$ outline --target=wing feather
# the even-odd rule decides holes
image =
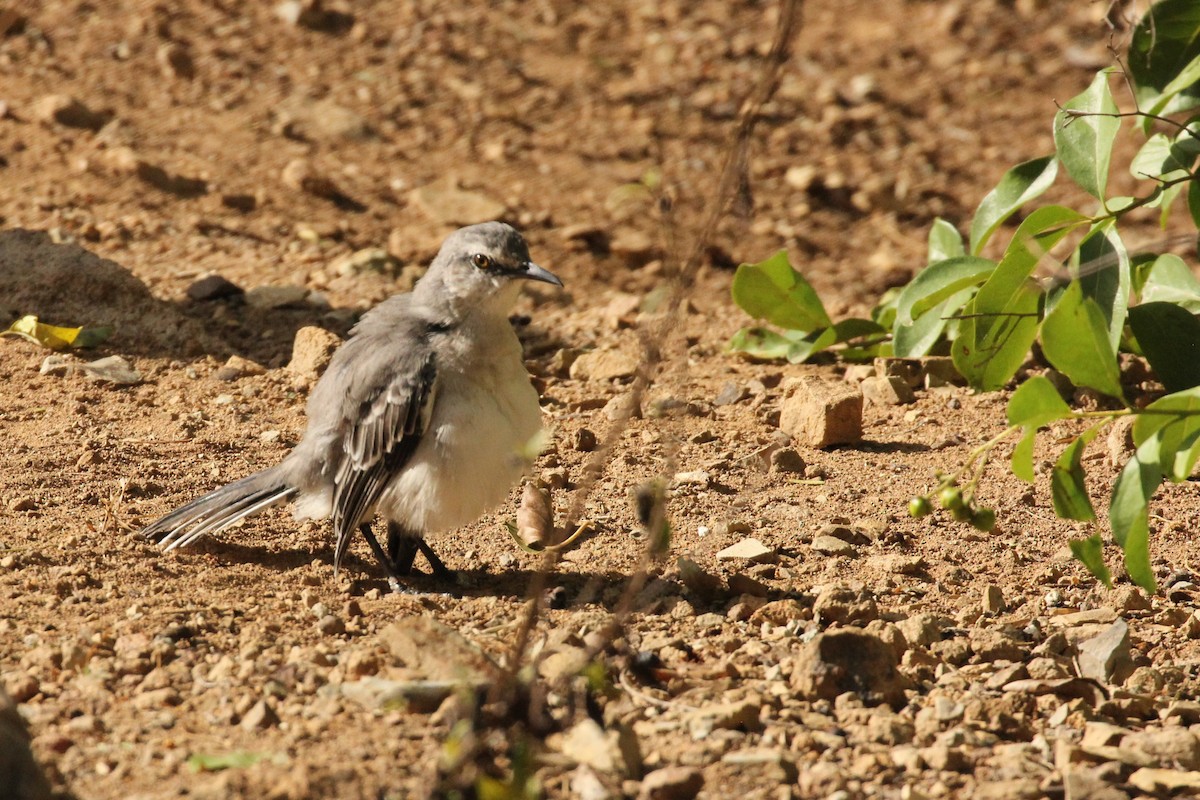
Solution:
[[[437,371],[433,355],[429,353],[419,364],[418,368],[395,376],[368,393],[356,409],[352,406],[347,408],[346,427],[342,440],[343,454],[335,477],[332,518],[336,540],[334,563],[337,570],[354,534],[369,513],[390,481],[404,466],[418,446],[429,423],[436,390]]]

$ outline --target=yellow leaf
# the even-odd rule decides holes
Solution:
[[[78,327],[74,328],[55,326],[39,322],[35,315],[27,315],[15,321],[4,331],[0,331],[0,335],[11,335],[19,337],[53,350],[63,350],[74,347],[93,347],[108,338],[112,331],[111,327],[91,328]]]

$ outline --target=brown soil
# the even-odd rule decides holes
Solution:
[[[135,535],[140,526],[207,489],[277,461],[302,435],[307,384],[286,369],[296,329],[315,324],[344,335],[356,313],[393,292],[470,211],[439,213],[432,207],[458,186],[523,228],[536,259],[564,278],[566,291],[531,288],[518,311],[553,441],[535,472],[567,485],[554,495],[560,513],[573,501],[588,454],[575,447],[582,428],[606,438],[607,404],[629,384],[572,378],[564,366],[576,351],[619,350],[638,358],[647,321],[638,308],[662,285],[663,263],[695,241],[742,102],[759,77],[778,11],[773,2],[342,3],[308,27],[280,19],[273,3],[48,1],[0,6],[0,324],[30,312],[56,324],[117,326],[97,355],[128,356],[145,380],[127,389],[38,371],[47,352],[19,339],[0,339],[0,429],[8,455],[0,479],[0,673],[33,731],[36,754],[78,798],[409,797],[430,790],[452,734],[453,702],[434,714],[355,701],[339,687],[372,675],[405,677],[379,633],[395,621],[430,614],[499,660],[510,647],[541,559],[517,550],[503,530],[519,499],[433,544],[463,581],[455,588],[416,578],[414,595],[391,595],[363,542],[335,578],[328,529],[275,510],[186,552],[163,555]],[[863,444],[825,451],[800,449],[807,474],[770,469],[785,379],[810,374],[840,381],[844,365],[750,364],[723,351],[745,319],[727,297],[732,265],[786,248],[837,315],[862,311],[922,265],[928,226],[939,215],[963,228],[978,201],[1009,165],[1049,151],[1053,102],[1077,94],[1107,60],[1103,5],[1046,0],[809,3],[793,56],[754,136],[748,178],[752,201],[721,221],[642,415],[622,434],[585,507],[597,530],[562,561],[549,585],[563,587],[533,636],[544,652],[577,652],[613,613],[645,550],[629,494],[657,476],[692,472],[671,491],[672,555],[656,565],[609,663],[621,684],[596,715],[610,732],[624,725],[639,739],[642,763],[605,770],[551,736],[536,756],[547,795],[585,795],[590,776],[617,794],[637,795],[642,774],[677,764],[701,771],[705,797],[1093,797],[1081,785],[1129,796],[1136,767],[1200,768],[1200,749],[1135,762],[1073,750],[1088,722],[1186,733],[1196,711],[1159,712],[1195,693],[1200,651],[1190,574],[1197,517],[1192,486],[1165,488],[1154,510],[1154,565],[1167,592],[1145,603],[1132,590],[1103,591],[1065,551],[1078,529],[1054,518],[1045,474],[1031,491],[997,467],[979,496],[1001,519],[987,536],[942,518],[908,519],[905,504],[1002,427],[1006,394],[976,396],[961,388],[920,391],[912,406],[867,406]],[[832,701],[802,696],[796,675],[810,634],[839,625],[812,611],[836,584],[859,593],[861,621],[894,645],[910,688],[894,713],[850,692]],[[1103,702],[988,683],[1010,660],[1037,677],[1074,674],[1070,648],[1044,645],[1062,612],[1110,608],[1131,622],[1133,675]],[[242,287],[297,286],[318,293],[292,309],[189,299],[186,288],[213,272]],[[851,557],[820,556],[809,543],[830,522],[858,526],[864,537]],[[381,273],[331,267],[340,256],[385,246],[402,265]],[[670,224],[628,186],[657,171],[675,209]],[[778,552],[767,564],[716,560],[716,552],[749,536]],[[196,772],[191,756],[262,754],[254,766]],[[671,675],[664,683],[620,667],[636,652],[653,653]],[[267,368],[227,380],[217,372],[235,354]],[[1097,491],[1116,475],[1106,451],[1087,463]],[[680,573],[680,555],[718,579],[713,586]],[[53,94],[85,106],[47,119]],[[727,703],[750,703],[753,719],[720,717]],[[981,616],[987,586],[999,589],[1003,608]],[[557,719],[573,725],[562,691],[550,698]],[[741,400],[715,403],[729,382]],[[24,16],[6,27],[6,7]]]

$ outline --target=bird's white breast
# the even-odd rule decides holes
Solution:
[[[539,401],[524,365],[520,344],[506,319],[498,323],[463,332],[462,341],[439,362],[435,403],[426,432],[405,469],[388,485],[375,509],[381,516],[398,521],[414,533],[437,533],[467,524],[503,500],[527,467],[528,444],[542,427]]]

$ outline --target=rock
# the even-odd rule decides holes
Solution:
[[[1200,772],[1196,771],[1183,772],[1166,769],[1142,768],[1132,773],[1127,780],[1129,784],[1145,792],[1155,794],[1166,792],[1173,793],[1183,789],[1191,789],[1200,790]]]
[[[862,434],[862,395],[857,388],[809,377],[790,381],[784,387],[785,394],[781,407],[779,428],[806,446],[818,448],[860,441]]]
[[[165,77],[189,80],[195,77],[195,65],[186,47],[176,42],[169,42],[161,45],[156,52],[156,59],[159,64],[161,72]]]
[[[317,627],[322,634],[331,636],[344,634],[346,631],[345,623],[338,617],[332,614],[325,614],[318,620]]]
[[[287,103],[277,112],[276,129],[290,139],[336,142],[340,140],[357,141],[369,139],[373,134],[371,126],[363,116],[329,98],[314,101],[304,97]]]
[[[1005,630],[988,627],[970,629],[969,640],[971,650],[983,661],[995,661],[999,660],[1014,661],[1019,661],[1025,656],[1027,649],[1026,645],[1009,632]]]
[[[769,602],[761,606],[753,612],[749,620],[752,625],[760,626],[764,621],[779,627],[796,620],[807,620],[812,618],[812,611],[791,598]]]
[[[796,781],[799,773],[795,762],[780,749],[770,748],[736,750],[721,757],[721,762],[738,768],[739,773],[746,768],[755,769],[768,772],[767,777],[783,784],[790,784]]]
[[[281,174],[281,181],[287,188],[324,199],[337,199],[345,196],[333,180],[319,171],[311,162],[303,158],[296,158],[286,164]]]
[[[402,708],[419,714],[432,714],[449,698],[466,689],[478,698],[486,691],[487,683],[457,680],[391,680],[373,676],[341,684],[340,691],[343,696],[372,711],[384,711]]]
[[[652,237],[647,234],[637,230],[624,229],[619,231],[611,240],[609,248],[612,253],[621,257],[631,264],[640,265],[660,256],[662,251]]]
[[[569,375],[574,380],[606,382],[631,378],[636,374],[639,366],[638,361],[627,354],[614,350],[595,350],[582,354],[574,360],[569,369]]]
[[[681,581],[688,590],[703,602],[712,602],[724,595],[725,591],[721,581],[718,577],[706,572],[700,565],[688,558],[682,556],[677,559],[677,565]]]
[[[573,439],[573,446],[576,451],[583,452],[591,452],[595,450],[598,444],[598,440],[596,434],[587,428],[581,428],[575,432]]]
[[[5,797],[14,800],[50,800],[54,796],[50,786],[33,756],[30,746],[31,740],[23,718],[11,698],[0,688],[0,784],[4,786]]]
[[[877,357],[873,364],[875,375],[881,378],[896,378],[911,390],[921,386],[924,372],[924,366],[920,358]]]
[[[580,764],[584,764],[602,773],[615,773],[622,765],[621,753],[597,722],[589,718],[584,718],[563,734],[560,749],[563,755]]]
[[[476,646],[456,631],[431,617],[422,615],[404,617],[383,629],[379,635],[380,641],[401,665],[430,680],[455,681],[480,681],[495,677],[499,673],[496,664]]]
[[[314,382],[323,373],[336,349],[343,342],[338,336],[321,328],[313,326],[305,326],[297,331],[293,345],[292,356],[286,368],[296,375]]]
[[[843,540],[832,536],[824,535],[818,535],[813,538],[810,546],[818,554],[837,557],[854,557],[858,556],[858,551],[854,546]]]
[[[1104,780],[1097,768],[1088,768],[1077,765],[1066,765],[1062,770],[1062,779],[1064,794],[1064,800],[1128,800],[1129,795]]]
[[[601,773],[618,774],[634,778],[639,777],[642,769],[640,749],[630,728],[621,726],[614,730],[604,730],[595,720],[585,717],[562,735],[557,747],[561,753],[577,763],[585,765]]]
[[[844,625],[855,623],[866,624],[878,617],[878,608],[873,595],[865,589],[857,589],[840,585],[826,586],[818,595],[814,603],[813,609],[823,624],[836,623]]]
[[[1160,711],[1160,716],[1164,721],[1177,717],[1183,725],[1191,725],[1200,723],[1200,702],[1192,700],[1177,700],[1170,703],[1165,710]]]
[[[600,778],[593,769],[581,763],[570,775],[570,788],[571,796],[580,800],[618,800],[619,794],[608,787]]]
[[[431,219],[440,224],[448,226],[463,226],[495,220],[504,216],[507,211],[506,205],[480,192],[459,189],[452,181],[443,181],[414,189],[410,194],[410,201]]]
[[[922,359],[923,384],[927,389],[941,386],[956,385],[965,385],[965,380],[954,366],[952,358],[947,356],[930,356]]]
[[[1077,645],[1077,662],[1080,677],[1090,678],[1103,683],[1121,684],[1133,671],[1133,665],[1130,654],[1129,624],[1119,618],[1100,634]]]
[[[200,279],[192,283],[186,290],[187,297],[195,302],[201,302],[226,298],[243,295],[245,291],[220,275],[213,274]]]
[[[352,276],[370,272],[384,274],[392,274],[398,271],[400,265],[399,261],[384,248],[370,247],[358,250],[334,260],[329,266],[329,271],[340,276]]]
[[[43,123],[56,123],[65,126],[98,131],[109,119],[111,115],[95,112],[74,97],[62,94],[52,94],[43,97],[35,102],[31,110],[33,118]]]
[[[716,559],[721,561],[736,560],[744,560],[754,563],[769,561],[776,557],[776,552],[773,548],[769,548],[756,538],[751,537],[742,540],[719,551],[716,555]]]
[[[781,448],[774,451],[771,455],[771,471],[778,473],[790,473],[803,474],[807,466],[802,456],[794,448]]]
[[[216,379],[224,381],[233,381],[245,376],[265,375],[266,369],[261,365],[237,355],[233,355],[227,361],[215,374]]]
[[[1176,766],[1188,770],[1200,770],[1200,738],[1190,730],[1180,727],[1168,727],[1159,729],[1148,729],[1127,735],[1121,741],[1121,747],[1137,753],[1145,754],[1160,766]]]
[[[887,704],[897,709],[905,703],[905,691],[909,682],[897,671],[897,657],[890,645],[858,628],[847,628],[819,634],[804,646],[795,661],[790,678],[790,686],[804,698],[832,700],[845,692],[855,692],[866,705]]]
[[[1006,605],[1001,588],[995,585],[988,585],[983,589],[982,606],[983,613],[993,615],[1001,613],[1005,610]]]
[[[241,719],[240,727],[248,731],[256,731],[274,727],[279,724],[279,719],[275,711],[264,699],[257,702]]]
[[[915,401],[915,395],[912,388],[901,378],[897,376],[873,376],[863,380],[859,385],[863,400],[868,404],[883,406],[892,406],[906,404],[910,404]]]
[[[254,308],[265,309],[276,309],[288,307],[298,307],[303,305],[308,295],[308,290],[300,286],[272,286],[268,285],[256,287],[246,292],[245,297],[247,304]]]
[[[843,542],[854,545],[867,545],[871,543],[871,538],[861,530],[847,525],[835,524],[826,524],[817,532],[817,536],[823,536],[835,538]]]
[[[698,769],[691,767],[673,766],[659,769],[648,774],[642,781],[638,794],[638,800],[693,800],[700,792],[704,785],[704,776]]]
[[[704,739],[714,730],[739,730],[747,732],[757,731],[761,729],[760,715],[761,711],[761,704],[750,699],[737,702],[726,703],[702,707],[689,714],[689,729],[694,739]]]
[[[0,714],[6,706],[3,692],[6,690],[12,701],[16,703],[24,703],[35,697],[40,692],[40,684],[37,678],[28,674],[18,674],[9,678],[6,684],[0,691]]]
[[[720,407],[730,405],[739,402],[748,396],[746,389],[738,383],[731,381],[727,381],[721,388],[713,401],[713,406]]]

